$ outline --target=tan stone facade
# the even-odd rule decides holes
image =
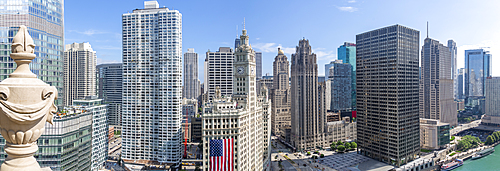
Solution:
[[[290,126],[290,121],[291,117],[290,110],[290,98],[289,75],[289,64],[288,60],[286,56],[282,50],[278,48],[278,54],[275,58],[275,60],[273,63],[273,92],[271,96],[272,102],[272,112],[271,119],[272,131],[275,135],[285,139],[285,127]]]

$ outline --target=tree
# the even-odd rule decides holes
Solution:
[[[336,145],[344,145],[344,143],[343,143],[339,140]]]
[[[492,136],[491,135],[487,137],[485,144],[489,145],[494,143],[494,141],[492,137],[494,136]]]
[[[345,143],[345,148],[348,149],[352,148],[351,147],[351,144],[348,142]]]
[[[500,132],[496,131],[498,132],[494,132],[493,134],[495,137],[495,138],[497,141],[500,140]]]
[[[194,171],[202,171],[200,168],[200,164],[196,164],[195,169]]]
[[[341,152],[345,151],[345,146],[341,145],[339,145],[338,147],[337,145],[337,149],[340,153]]]
[[[353,142],[351,142],[351,148],[357,148],[357,143]]]
[[[324,154],[322,154],[321,153],[320,158],[324,158]]]
[[[336,150],[336,145],[335,144],[331,144],[330,147],[332,151]]]

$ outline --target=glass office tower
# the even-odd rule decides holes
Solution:
[[[491,54],[483,49],[476,49],[472,50],[466,50],[465,53],[465,97],[471,97],[484,96],[484,81],[487,77],[491,76]]]
[[[344,42],[344,45],[341,45],[338,49],[338,60],[342,60],[344,63],[351,64],[351,74],[352,86],[351,84],[352,92],[351,91],[352,107],[354,111],[356,108],[356,44],[347,42]],[[325,69],[325,76],[327,71]],[[328,77],[325,78],[328,79]]]
[[[30,67],[33,73],[37,75],[39,79],[57,88],[59,94],[55,105],[61,106],[63,99],[63,71],[64,63],[63,58],[64,44],[64,0],[52,0],[48,1],[32,0],[0,0],[0,80],[4,80],[15,70],[16,66],[15,62],[10,57],[12,40],[21,25],[27,26],[29,33],[33,39],[36,46],[35,51],[36,58],[30,63]]]

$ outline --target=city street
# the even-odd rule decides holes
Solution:
[[[117,138],[115,139],[109,143],[108,148],[108,158],[112,159],[116,161],[117,161],[119,156],[121,152],[122,140],[121,138]]]

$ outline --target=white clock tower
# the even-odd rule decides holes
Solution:
[[[250,112],[254,110],[256,106],[256,73],[255,52],[249,44],[249,37],[245,28],[244,28],[240,37],[241,43],[235,51],[235,60],[233,64],[234,68],[233,85],[233,99],[237,101],[237,108],[250,109]]]

